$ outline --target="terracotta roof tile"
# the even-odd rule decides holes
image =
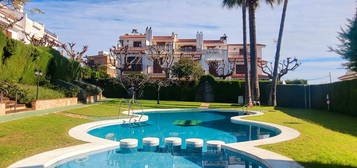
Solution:
[[[219,40],[204,40],[204,43],[225,43],[223,41]]]
[[[145,35],[122,35],[124,36],[120,36],[120,38],[144,38],[147,36]]]
[[[172,36],[153,36],[153,39],[159,40],[162,39],[172,39]]]
[[[196,42],[196,39],[178,39],[177,42]]]

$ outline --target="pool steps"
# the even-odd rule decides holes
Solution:
[[[142,139],[142,149],[138,149],[138,139],[131,139],[133,138],[124,139],[120,140],[119,147],[120,147],[117,151],[117,152],[124,153],[137,152],[135,151],[141,150],[145,152],[154,152],[162,150],[166,152],[173,152],[173,153],[177,152],[182,151],[182,139],[178,137],[168,137],[164,139],[164,148],[160,149],[160,139],[156,137],[147,137]],[[203,150],[204,141],[203,139],[195,138],[189,138],[185,140],[186,144],[186,149],[184,150],[188,153],[193,153],[202,152]],[[220,152],[222,148],[222,145],[226,144],[223,141],[213,140],[208,140],[210,141],[206,141],[207,147],[207,152]]]

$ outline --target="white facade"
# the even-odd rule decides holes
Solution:
[[[22,19],[21,20],[15,23],[14,26],[9,28],[10,29],[5,30],[6,35],[12,38],[17,40],[22,41],[26,44],[29,44],[30,42],[28,38],[26,38],[26,34],[27,35],[31,37],[34,36],[35,38],[40,39],[44,37],[46,35],[52,40],[58,43],[60,43],[58,39],[58,36],[45,29],[45,25],[41,23],[31,20],[28,16],[23,10],[23,8],[15,9],[9,8],[5,6],[1,6],[0,9],[0,20],[1,24],[8,24],[20,19]]]

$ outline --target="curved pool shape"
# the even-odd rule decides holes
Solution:
[[[156,137],[160,138],[160,143],[162,147],[163,145],[164,138],[169,137],[182,137],[183,147],[185,147],[185,139],[192,138],[199,138],[204,140],[205,142],[209,140],[220,140],[226,143],[230,143],[246,141],[260,139],[268,137],[275,136],[277,132],[263,128],[240,124],[235,124],[231,122],[230,117],[244,114],[242,112],[232,111],[185,111],[175,112],[169,111],[171,112],[154,112],[142,113],[150,118],[148,121],[136,125],[130,124],[125,124],[108,126],[95,129],[88,132],[90,134],[102,138],[106,138],[110,137],[110,139],[118,141],[127,138],[135,138],[139,140],[139,147],[141,147],[141,140],[146,137]],[[194,120],[201,123],[194,126],[184,126],[174,125],[181,121]]]
[[[208,168],[241,167],[267,168],[265,165],[251,158],[228,150],[222,150],[222,152],[217,152],[207,151],[204,143],[203,151],[199,152],[193,152],[186,150],[185,139],[192,138],[200,138],[205,142],[209,140],[220,140],[226,143],[232,143],[259,139],[274,136],[278,134],[274,129],[267,129],[259,127],[232,123],[230,118],[239,115],[243,115],[243,112],[231,111],[191,111],[146,112],[141,114],[147,115],[149,120],[145,122],[133,124],[123,124],[107,126],[90,130],[88,133],[94,136],[118,141],[127,138],[135,138],[139,140],[138,150],[136,152],[124,153],[117,149],[90,155],[86,157],[73,160],[55,167],[58,168],[156,168]],[[160,138],[160,149],[154,152],[143,152],[141,142],[144,137],[156,137]],[[182,149],[175,152],[166,152],[163,142],[165,137],[178,137],[182,138]],[[176,124],[188,120],[195,120],[195,124],[188,126],[181,126]]]

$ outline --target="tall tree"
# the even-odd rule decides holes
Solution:
[[[242,8],[242,16],[243,36],[243,50],[244,64],[246,69],[245,74],[245,104],[246,102],[247,106],[251,106],[253,105],[252,100],[251,79],[250,81],[250,66],[248,62],[247,47],[247,26],[246,17],[247,11],[246,13],[247,5],[247,0],[242,0],[241,2],[237,1],[229,0],[224,0],[223,3],[223,5],[229,7],[227,8],[232,8],[235,6],[241,6]]]
[[[254,100],[254,101],[258,101],[260,100],[260,96],[259,81],[257,70],[258,66],[257,51],[256,44],[256,9],[259,5],[261,1],[263,1],[272,6],[276,3],[279,4],[282,0],[223,0],[223,6],[225,6],[231,8],[238,6],[236,7],[241,7],[245,8],[245,4],[246,5],[248,6],[249,20],[249,24],[250,46],[250,82],[252,89],[252,93],[251,93]],[[244,18],[243,16],[243,20],[244,22]]]
[[[274,67],[273,74],[272,84],[269,97],[269,101],[268,104],[274,106],[278,105],[277,104],[277,99],[276,101],[277,93],[277,85],[278,79],[280,79],[278,71],[279,67],[280,55],[281,46],[282,42],[284,28],[286,15],[288,4],[288,0],[284,0],[284,4],[283,9],[280,26],[279,34],[278,39],[276,52],[275,57]],[[289,63],[289,60],[288,61]]]
[[[346,28],[342,28],[337,37],[340,42],[340,44],[335,48],[330,47],[330,51],[334,52],[341,56],[345,59],[349,61],[346,65],[351,70],[357,72],[357,12],[356,10],[356,14],[353,19],[349,19],[348,22],[349,22]]]

